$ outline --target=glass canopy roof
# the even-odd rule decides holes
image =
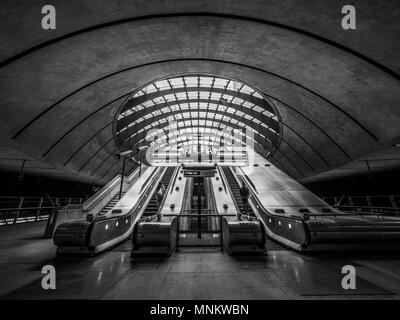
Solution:
[[[267,155],[277,147],[281,129],[280,119],[274,107],[255,89],[239,81],[207,75],[184,75],[155,81],[132,93],[121,108],[116,118],[115,134],[120,147],[125,150],[130,149],[137,153],[139,146],[148,146],[156,144],[158,148],[175,150],[183,147],[196,145],[211,148],[228,147],[229,143],[251,146],[263,150],[262,154]]]

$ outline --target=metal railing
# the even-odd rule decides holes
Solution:
[[[400,208],[394,207],[395,208],[385,207],[379,207],[357,206],[338,206],[337,209],[344,212],[348,213],[369,214],[375,214],[391,216],[400,216]]]
[[[31,222],[47,220],[54,211],[66,205],[81,204],[85,201],[85,198],[70,198],[60,197],[56,198],[38,197],[0,197],[0,226]]]
[[[339,210],[346,212],[353,213],[372,213],[385,215],[392,216],[400,216],[400,195],[387,195],[385,196],[357,196],[335,197],[320,197],[326,202]]]

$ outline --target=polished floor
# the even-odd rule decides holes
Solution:
[[[270,242],[268,255],[259,257],[232,257],[219,250],[202,249],[180,250],[168,258],[147,258],[131,259],[130,254],[131,245],[129,241],[111,251],[91,258],[67,257],[55,258],[55,248],[50,240],[41,239],[45,223],[34,223],[22,225],[2,227],[0,231],[0,299],[400,299],[400,254],[366,253],[349,254],[345,253],[336,253],[312,255],[301,255]],[[356,290],[344,290],[341,286],[341,267],[349,264],[357,268]],[[47,264],[55,265],[56,271],[56,290],[43,290],[41,286],[41,267]]]

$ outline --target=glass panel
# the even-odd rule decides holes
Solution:
[[[228,86],[227,90],[239,91],[240,87],[241,89],[242,84],[238,82],[234,81],[230,81],[230,82]]]
[[[163,80],[159,81],[158,81],[153,84],[161,91],[162,90],[168,90],[172,88],[170,86],[168,82],[169,81]]]
[[[232,114],[234,114],[236,110],[236,109],[229,107],[228,107],[225,112]]]
[[[255,92],[254,91],[253,96],[258,98],[263,99],[263,98],[259,93]]]
[[[233,99],[232,103],[239,105],[240,105],[245,101],[243,99],[239,98],[237,98],[237,97]]]
[[[165,100],[161,97],[157,97],[152,100],[157,104],[164,103],[165,103]]]
[[[217,88],[224,89],[227,84],[229,80],[217,78],[216,77],[213,88]]]
[[[141,104],[145,107],[149,107],[154,105],[154,103],[150,100],[148,101],[146,101]]]
[[[176,101],[175,95],[171,94],[167,95],[164,96],[164,97],[166,101],[170,102],[171,101]]]
[[[209,97],[209,92],[202,92],[204,91],[200,92],[200,99],[208,99]]]
[[[261,113],[265,110],[263,108],[257,105],[254,105],[256,106],[252,109],[257,112]]]
[[[275,116],[272,114],[272,113],[266,110],[262,112],[264,113],[263,114],[269,117]]]
[[[152,93],[157,91],[157,88],[152,84],[150,85],[143,90],[146,91],[146,94]]]
[[[175,78],[169,79],[170,82],[173,88],[180,88],[184,87],[183,80],[183,79],[179,77],[180,78]]]
[[[223,99],[227,100],[228,103],[232,102],[230,101],[233,100],[233,96],[226,94],[224,94],[223,97]]]
[[[185,82],[187,87],[198,87],[198,81],[197,77],[185,77]]]
[[[187,98],[186,93],[182,92],[178,92],[180,93],[176,93],[176,95],[179,101],[180,100],[186,100]]]
[[[173,111],[176,111],[180,110],[179,105],[173,105],[169,108]]]
[[[246,100],[243,104],[243,106],[247,108],[251,108],[254,107],[254,104],[247,101]]]
[[[208,77],[200,77],[200,86],[203,87],[211,87],[213,79],[214,78]]]
[[[219,93],[212,92],[211,96],[211,100],[214,100],[218,101],[220,100],[222,95]]]
[[[208,103],[202,102],[200,103],[199,104],[200,109],[207,109]]]
[[[198,97],[198,92],[196,91],[189,91],[188,94],[189,99],[197,99]]]
[[[145,94],[141,89],[140,91],[136,92],[133,97],[135,98],[141,96]]]
[[[250,95],[255,91],[249,87],[245,85],[244,85],[242,89],[239,91],[242,93]]]

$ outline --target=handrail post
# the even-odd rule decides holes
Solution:
[[[20,197],[19,203],[18,205],[17,214],[15,218],[14,219],[13,225],[14,223],[15,225],[17,221],[20,214],[20,213],[24,199],[24,197]]]
[[[39,217],[41,210],[41,209],[43,202],[43,197],[41,197],[39,201],[39,203],[35,218],[35,221],[37,221]]]

